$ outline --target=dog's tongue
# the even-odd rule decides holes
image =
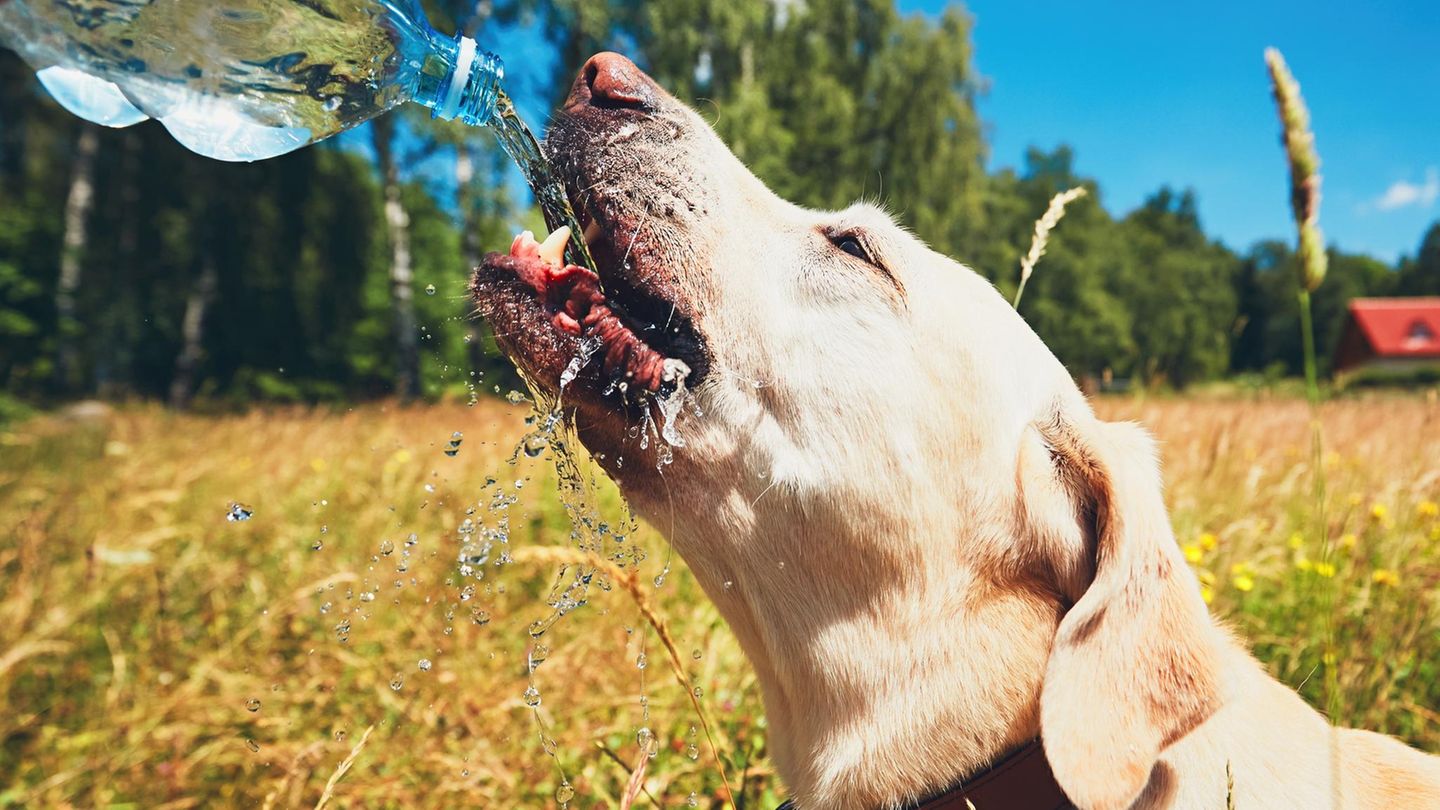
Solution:
[[[598,276],[587,268],[563,264],[564,251],[570,235],[568,227],[561,227],[548,236],[543,243],[537,241],[531,231],[525,231],[515,237],[510,250],[511,257],[522,260],[514,264],[516,275],[535,291],[542,301],[555,310],[552,321],[558,329],[576,335],[584,334],[600,339],[602,348],[602,367],[608,374],[623,374],[628,384],[656,392],[667,377],[666,359],[642,341],[612,310],[600,289]]]

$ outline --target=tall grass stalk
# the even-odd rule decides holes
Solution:
[[[1045,212],[1040,219],[1036,221],[1034,233],[1029,251],[1021,259],[1021,271],[1019,283],[1012,304],[1017,311],[1027,283],[1039,260],[1044,254],[1050,233],[1064,215],[1066,206],[1086,195],[1087,191],[1084,187],[1076,187],[1056,194],[1051,200]]]
[[[1322,233],[1318,224],[1321,179],[1309,114],[1298,85],[1279,50],[1267,48],[1265,58],[1282,127],[1282,139],[1290,171],[1290,196],[1292,212],[1297,227],[1298,297],[1307,398],[1309,405],[1314,509],[1320,539],[1321,561],[1329,566],[1333,553],[1328,526],[1322,427],[1320,417],[1321,392],[1319,387],[1311,296],[1323,281],[1327,270],[1327,257]],[[1326,711],[1333,722],[1338,717],[1340,695],[1334,625],[1335,579],[1329,577],[1321,588],[1325,643],[1322,657]]]

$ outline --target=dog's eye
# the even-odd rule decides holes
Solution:
[[[842,251],[856,258],[871,264],[875,263],[863,245],[855,236],[845,235],[832,238],[833,244]]]

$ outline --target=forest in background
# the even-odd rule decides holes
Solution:
[[[10,399],[45,402],[84,396],[165,399],[175,405],[465,395],[509,386],[514,379],[473,318],[463,289],[482,251],[505,248],[515,227],[540,221],[514,187],[506,161],[487,132],[432,120],[423,109],[397,111],[348,138],[261,163],[236,166],[202,159],[177,146],[155,123],[114,131],[83,124],[50,102],[20,59],[0,49],[0,378]],[[486,37],[517,26],[540,26],[557,52],[550,75],[526,77],[561,98],[583,59],[599,49],[624,50],[680,99],[694,104],[747,164],[778,193],[804,205],[836,208],[861,198],[879,202],[934,247],[968,264],[1010,294],[1036,219],[1056,192],[1082,184],[1090,195],[1071,205],[1025,295],[1022,313],[1076,376],[1105,374],[1173,388],[1241,373],[1272,378],[1298,373],[1301,361],[1292,251],[1287,242],[1264,241],[1237,251],[1204,233],[1193,190],[1163,187],[1123,217],[1108,214],[1099,181],[1077,174],[1071,149],[1031,150],[1021,167],[987,173],[984,128],[975,108],[984,69],[973,60],[970,16],[957,6],[936,19],[898,14],[890,0],[677,0],[660,4],[633,0],[439,0],[424,3],[438,27]],[[1416,251],[1393,265],[1332,246],[1329,277],[1315,295],[1317,342],[1327,368],[1351,297],[1379,295],[1440,295],[1440,222],[1420,237]],[[1276,181],[1256,186],[1285,206],[1281,152],[1276,146]],[[1257,53],[1255,93],[1268,92]]]

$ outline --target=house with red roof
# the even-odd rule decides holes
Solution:
[[[1335,357],[1335,371],[1339,373],[1352,372],[1364,368],[1379,368],[1402,371],[1422,367],[1440,367],[1440,297],[1413,297],[1409,298],[1356,298],[1349,303],[1347,321]]]

